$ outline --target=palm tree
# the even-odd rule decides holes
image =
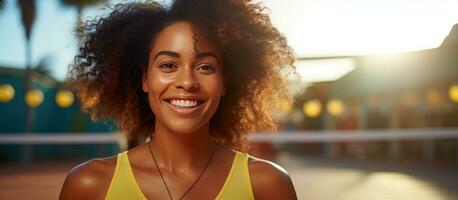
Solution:
[[[46,76],[51,76],[51,72],[52,72],[50,67],[51,65],[51,57],[49,56],[44,56],[46,57],[42,57],[39,61],[38,64],[34,67],[33,71]]]
[[[31,88],[31,65],[32,67],[31,61],[32,57],[31,48],[31,35],[36,14],[35,0],[17,0],[20,9],[22,24],[23,25],[26,38],[26,66],[24,80],[24,94]],[[25,133],[31,133],[33,129],[34,118],[35,110],[27,105],[26,108],[26,112]],[[28,145],[24,145],[22,152],[22,162],[30,162],[32,159],[32,146]]]
[[[31,88],[31,83],[30,79],[31,69],[32,64],[31,63],[32,58],[31,45],[31,35],[36,15],[36,11],[35,0],[17,0],[20,9],[22,24],[25,32],[26,40],[26,67],[25,71],[24,84],[25,92]],[[25,130],[28,134],[32,131],[34,118],[34,109],[26,106],[26,126]]]
[[[0,11],[3,9],[4,5],[4,0],[0,0]]]
[[[63,5],[77,8],[77,26],[78,34],[77,36],[80,41],[81,33],[82,21],[82,14],[84,9],[90,6],[93,6],[97,4],[104,3],[108,0],[60,0]]]

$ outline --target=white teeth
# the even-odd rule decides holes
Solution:
[[[197,106],[198,102],[197,100],[182,100],[174,99],[170,100],[171,101],[169,102],[173,105],[181,107],[193,107]]]

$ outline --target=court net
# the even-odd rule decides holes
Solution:
[[[253,145],[252,154],[264,158],[274,160],[288,171],[294,183],[299,199],[364,199],[373,198],[376,193],[382,198],[425,199],[458,199],[454,188],[458,188],[458,129],[435,129],[333,131],[285,131],[278,134],[254,134],[249,137]],[[0,165],[0,199],[57,199],[65,177],[69,170],[78,164],[92,157],[100,157],[112,155],[127,148],[127,141],[118,133],[92,133],[88,134],[74,133],[39,133],[35,134],[0,134],[0,146],[1,150],[16,148],[20,153],[16,156],[22,156],[29,151],[33,157],[27,162],[8,162]],[[46,158],[33,158],[41,153],[54,154]]]

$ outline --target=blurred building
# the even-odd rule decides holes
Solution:
[[[77,101],[73,101],[73,94],[67,90],[62,82],[56,80],[50,76],[33,70],[31,74],[31,87],[39,92],[26,98],[26,92],[24,87],[25,77],[24,69],[5,67],[0,67],[0,125],[0,134],[25,134],[26,120],[26,108],[30,103],[34,104],[33,119],[32,134],[46,133],[47,134],[60,134],[68,132],[75,134],[89,134],[92,132],[108,132],[109,128],[105,122],[92,123],[88,115],[82,114],[79,110],[79,105]],[[97,147],[84,146],[84,149],[93,149],[89,150],[80,151],[72,145],[35,145],[32,152],[34,159],[51,159],[61,157],[80,155],[83,157],[96,154]],[[20,159],[22,145],[0,145],[0,161],[8,161]],[[60,94],[63,90],[65,94]],[[70,97],[64,96],[69,94]]]
[[[306,89],[306,91],[296,97],[297,102],[296,109],[300,110],[305,102],[318,99],[321,103],[322,110],[319,115],[312,117],[306,117],[301,123],[296,125],[299,129],[313,130],[320,129],[343,129],[347,130],[374,129],[434,128],[458,127],[458,100],[452,100],[452,93],[452,88],[458,87],[458,23],[453,28],[440,47],[427,50],[393,54],[344,57],[337,57],[352,59],[355,64],[355,69],[339,79],[334,81],[314,83]],[[435,160],[454,163],[457,158],[457,140],[438,140],[436,141],[409,141],[393,144],[380,142],[371,144],[335,144],[334,148],[337,154],[352,154],[358,157],[379,157],[390,156],[388,152],[393,151],[397,152],[395,156],[417,160],[425,159],[425,155],[433,156]],[[331,100],[342,102],[343,111],[337,115],[331,115],[326,108]]]

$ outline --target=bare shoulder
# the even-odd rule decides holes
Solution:
[[[116,156],[111,156],[113,157],[99,158],[90,160],[75,167],[70,171],[65,180],[60,194],[60,199],[104,199],[106,192],[107,191],[116,167]]]
[[[253,191],[256,199],[283,199],[288,200],[293,199],[297,199],[294,187],[290,177],[286,170],[280,166],[270,161],[250,156],[248,164]]]

